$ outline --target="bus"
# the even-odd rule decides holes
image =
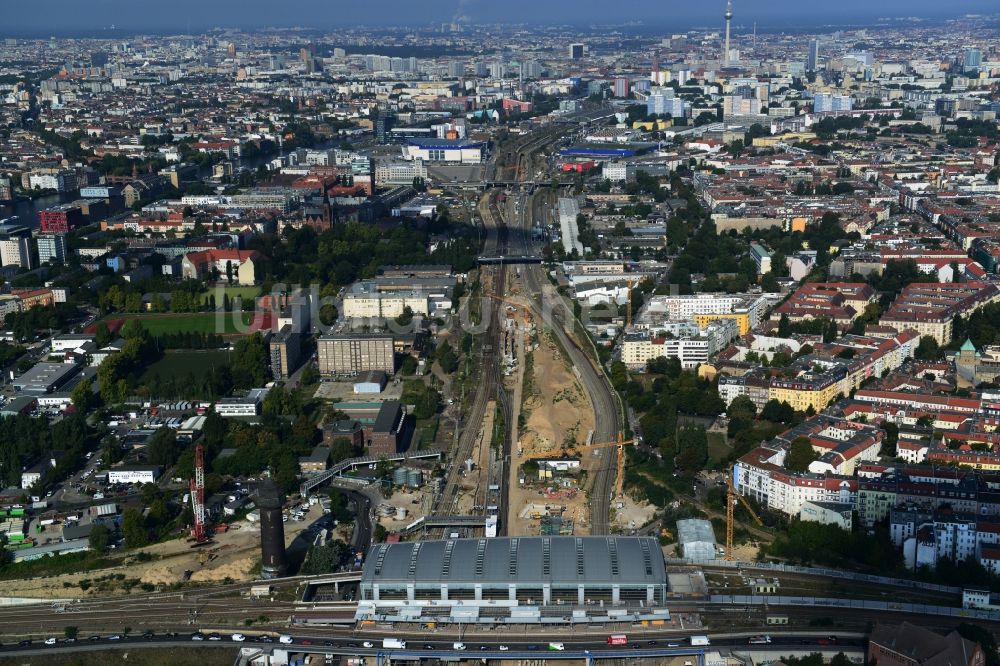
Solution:
[[[610,635],[607,639],[607,645],[627,645],[628,643],[627,635],[623,634],[616,634]]]

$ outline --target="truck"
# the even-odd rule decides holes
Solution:
[[[558,642],[550,642],[548,645],[548,651],[564,651],[565,647],[564,643]]]
[[[690,636],[690,646],[706,646],[710,645],[710,641],[708,636]]]
[[[406,649],[406,642],[403,640],[395,638],[383,638],[383,649]]]
[[[466,650],[466,645],[462,642],[454,642],[453,645],[453,650],[458,651],[462,651]]]
[[[607,645],[627,645],[628,641],[626,634],[615,634],[607,637]]]
[[[771,637],[768,635],[760,635],[758,636],[749,637],[748,644],[755,645],[771,644]]]

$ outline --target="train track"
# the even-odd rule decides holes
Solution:
[[[483,293],[482,321],[487,326],[483,334],[477,336],[478,362],[479,373],[474,397],[461,427],[456,449],[452,453],[452,467],[447,477],[445,486],[434,505],[434,513],[455,513],[461,478],[460,469],[466,459],[470,458],[485,418],[488,404],[496,400],[509,425],[510,417],[509,398],[503,388],[499,354],[500,339],[503,314],[501,299],[505,293],[507,268],[501,265],[485,265],[480,267],[479,278]],[[481,205],[480,212],[486,235],[483,252],[491,256],[506,253],[508,248],[507,231],[501,218],[493,214],[493,198],[491,194]],[[483,437],[488,447],[491,433],[484,433]],[[485,507],[480,504],[477,513],[485,513]],[[509,427],[505,427],[505,432],[509,432]]]
[[[592,357],[577,342],[576,338],[565,333],[565,325],[576,326],[573,313],[560,298],[544,299],[542,295],[543,267],[527,265],[522,268],[521,276],[534,313],[557,337],[569,356],[570,363],[579,373],[579,379],[590,397],[595,419],[594,441],[614,441],[622,431],[621,405],[603,370],[592,361]],[[615,482],[616,466],[613,451],[609,449],[603,457],[595,474],[590,501],[591,507],[591,534],[610,534],[610,504]],[[532,228],[536,213],[536,199],[544,205],[543,193],[519,192],[516,197],[515,214],[511,217],[517,221],[510,231],[513,250],[524,255],[536,254],[537,249],[532,238]],[[522,164],[530,164],[531,154],[543,146],[559,138],[561,132],[547,132],[525,144],[518,162],[519,176],[523,177]]]

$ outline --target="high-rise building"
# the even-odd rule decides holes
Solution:
[[[647,98],[647,115],[657,115],[661,116],[667,114],[675,118],[683,117],[685,113],[684,101],[680,98],[675,96],[673,88],[654,88]]]
[[[972,47],[965,49],[964,56],[964,71],[969,72],[973,71],[977,72],[981,65],[982,59],[982,53],[979,48]]]
[[[806,68],[806,72],[813,72],[817,71],[819,60],[819,41],[815,39],[809,41]]]
[[[620,76],[615,78],[614,83],[614,96],[620,98],[625,98],[630,96],[631,89],[630,88],[630,81],[628,77]]]
[[[62,233],[57,233],[53,234],[41,234],[36,237],[36,242],[38,253],[39,263],[43,265],[49,263],[60,264],[65,262],[67,254],[67,247],[65,237]]]
[[[5,201],[11,201],[14,199],[13,186],[11,180],[5,176],[0,176],[0,202]]]
[[[490,63],[489,68],[489,72],[490,78],[497,79],[503,79],[506,74],[506,65],[502,62],[497,61]]]
[[[391,137],[390,133],[395,123],[395,115],[388,111],[382,111],[377,118],[375,126],[377,143],[386,145]]]
[[[34,268],[30,246],[31,232],[27,227],[12,226],[4,225],[0,230],[0,266],[15,266],[26,269]]]
[[[574,60],[578,60],[583,58],[585,53],[585,48],[584,44],[580,43],[574,43],[569,45],[569,57]]]
[[[474,68],[476,77],[485,77],[489,75],[490,71],[489,65],[484,62],[477,62]]]
[[[283,379],[287,378],[298,369],[299,365],[302,343],[301,336],[290,324],[285,326],[270,338],[269,342],[270,362],[271,375],[276,379]]]
[[[816,93],[814,96],[814,113],[842,111],[849,111],[853,109],[853,100],[851,96],[847,95],[836,95],[829,93]]]
[[[465,72],[465,63],[462,61],[451,61],[448,65],[448,73],[450,78],[460,78],[464,76]]]

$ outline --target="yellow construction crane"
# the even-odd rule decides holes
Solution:
[[[759,526],[763,526],[763,523],[750,504],[744,497],[737,492],[733,484],[731,477],[727,475],[726,479],[727,487],[726,528],[726,551],[724,559],[731,562],[734,558],[733,553],[734,510],[737,501],[741,502]]]
[[[578,446],[574,445],[559,449],[553,449],[541,452],[529,454],[526,458],[530,460],[549,458],[562,455],[574,455],[584,453],[589,451],[617,447],[616,495],[620,500],[623,496],[624,474],[624,447],[637,444],[636,440],[624,440],[620,432],[617,441]]]

